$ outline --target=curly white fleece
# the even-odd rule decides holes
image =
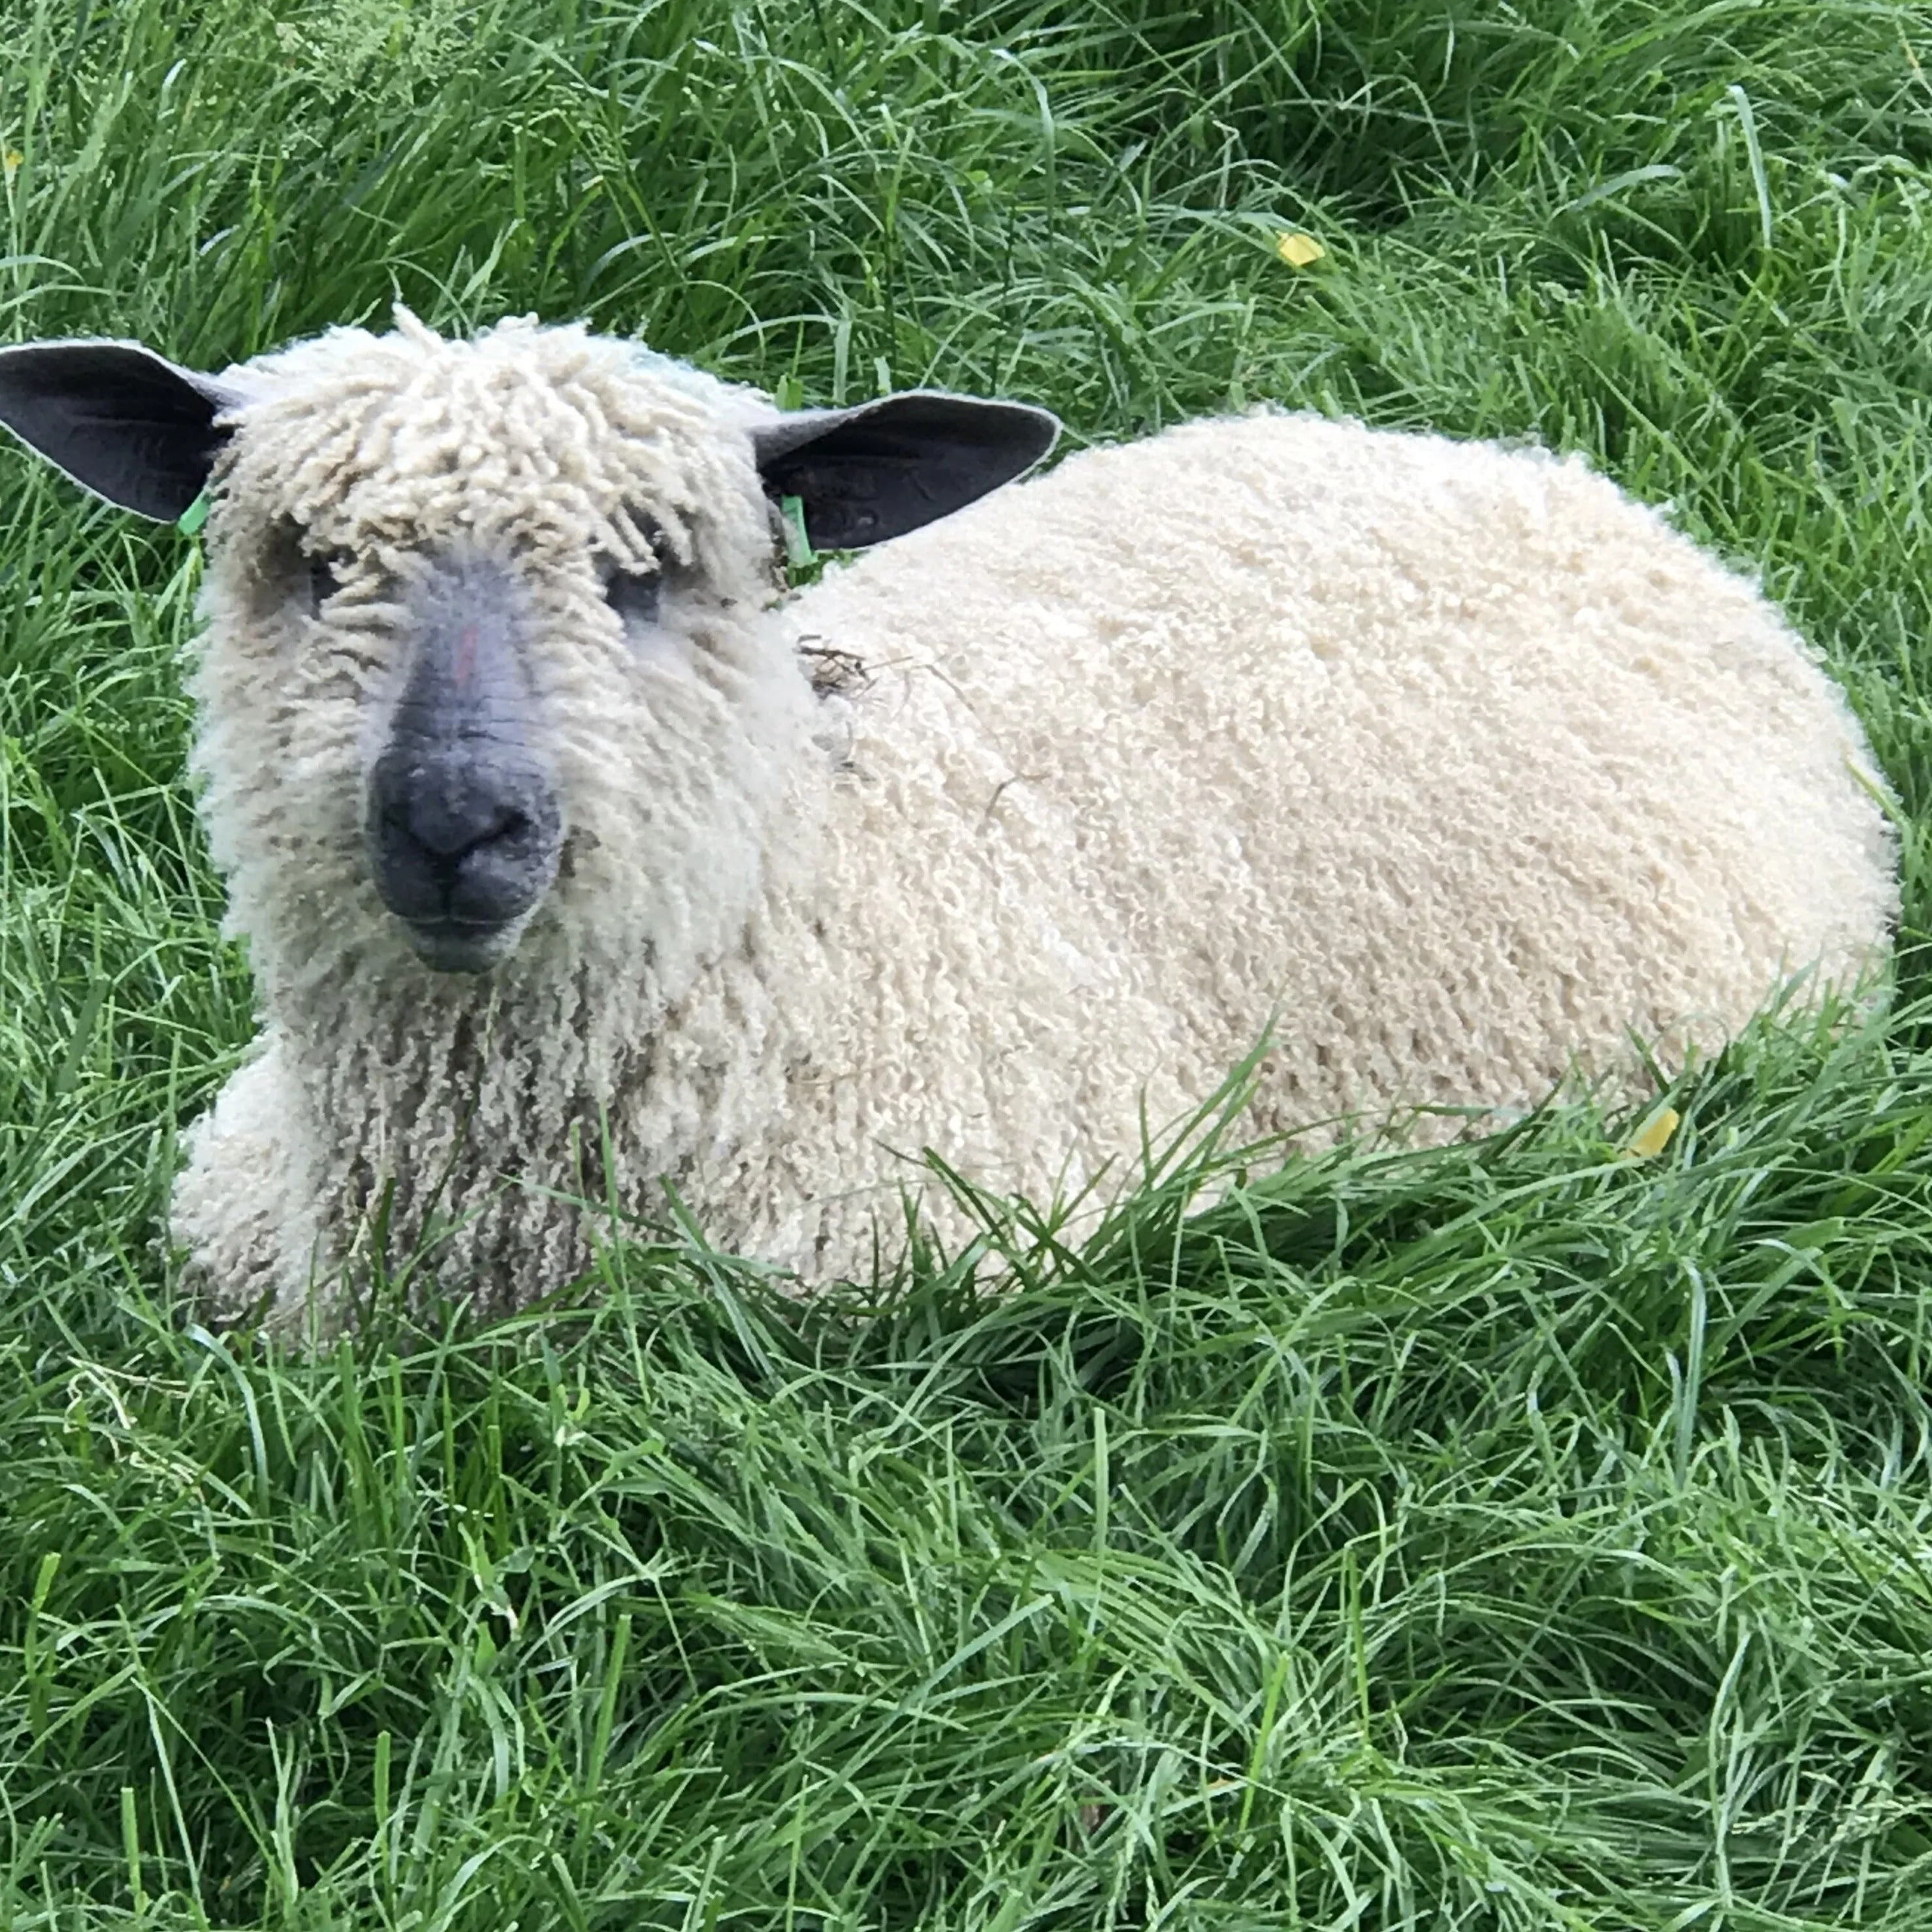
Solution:
[[[174,1225],[218,1304],[337,1322],[372,1209],[387,1193],[392,1249],[446,1216],[442,1278],[513,1306],[566,1282],[588,1252],[578,1193],[650,1210],[668,1180],[716,1240],[825,1279],[888,1258],[926,1147],[992,1186],[1042,1195],[1132,1166],[1143,1124],[1179,1118],[1270,1028],[1253,1124],[1264,1130],[1424,1107],[1533,1105],[1572,1073],[1630,1075],[1640,1040],[1670,1061],[1737,1028],[1794,970],[1848,982],[1875,960],[1896,910],[1893,848],[1869,752],[1840,694],[1760,594],[1576,461],[1276,413],[1204,423],[1082,456],[874,553],[774,610],[764,609],[770,538],[746,429],[759,402],[578,331],[506,325],[466,344],[408,325],[395,337],[339,332],[245,370],[269,398],[243,416],[212,520],[197,755],[209,830],[253,950],[265,1022],[260,1048],[195,1130]],[[368,883],[359,838],[361,746],[394,678],[394,586],[422,546],[462,538],[514,556],[544,620],[535,680],[570,826],[560,880],[515,955],[485,979],[436,975],[415,958]],[[677,549],[659,629],[630,635],[598,596],[598,556],[634,561],[647,515]],[[292,545],[344,552],[346,590],[316,616],[290,591]],[[849,652],[864,668],[845,697],[813,695],[800,649]],[[1408,1131],[1438,1137],[1456,1118],[1424,1115]]]

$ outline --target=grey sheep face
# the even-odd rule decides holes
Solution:
[[[592,638],[615,621],[622,634],[604,668],[607,721],[622,734],[635,670],[686,643],[664,628],[664,564],[655,548],[625,565],[604,556],[550,556],[539,572],[526,568],[512,538],[480,538],[469,531],[418,532],[392,568],[346,548],[318,555],[291,519],[272,532],[256,566],[257,626],[291,625],[298,633],[286,651],[318,702],[326,682],[317,675],[332,659],[346,668],[340,700],[359,712],[356,773],[338,773],[337,793],[356,799],[369,884],[422,960],[439,971],[482,972],[508,956],[556,881],[567,831],[563,788],[544,689],[554,638],[567,626]],[[564,617],[546,616],[540,584],[589,569],[597,587]]]
[[[362,966],[410,956],[438,973],[477,974],[500,965],[536,926],[608,929],[611,903],[636,908],[636,941],[651,945],[716,879],[756,874],[757,794],[779,761],[776,628],[752,621],[774,587],[773,504],[798,497],[812,542],[824,548],[878,542],[961,506],[1038,460],[1058,427],[1042,410],[918,392],[848,410],[777,416],[762,398],[584,331],[507,322],[471,341],[446,341],[400,314],[395,334],[343,330],[209,378],[124,343],[54,343],[0,351],[0,421],[86,488],[152,518],[176,518],[212,488],[196,749],[212,844],[230,880],[233,925],[298,962],[350,955]]]
[[[554,881],[564,831],[561,800],[531,670],[540,646],[532,635],[529,603],[513,568],[491,556],[432,554],[406,593],[401,685],[373,733],[362,781],[364,836],[371,880],[384,905],[401,922],[419,956],[438,970],[483,970],[506,956]]]

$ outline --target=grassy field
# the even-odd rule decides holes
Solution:
[[[1156,1178],[1076,1254],[987,1204],[988,1235],[1023,1285],[992,1302],[930,1270],[887,1306],[776,1306],[733,1263],[693,1247],[616,1250],[570,1316],[369,1335],[309,1363],[208,1334],[172,1300],[155,1235],[176,1143],[248,1037],[250,1000],[182,778],[194,550],[0,454],[0,1929],[142,1926],[1019,1932],[1021,1928],[1742,1932],[1932,1925],[1932,985],[1924,946],[1931,802],[1932,10],[1876,4],[1543,0],[1452,11],[1434,1],[932,0],[0,0],[0,338],[127,333],[206,367],[404,299],[438,325],[576,315],[813,402],[927,382],[1049,402],[1077,443],[1262,398],[1578,449],[1766,579],[1844,676],[1902,800],[1908,910],[1891,1018],[1760,1029],[1672,1093],[1684,1124],[1661,1154],[1620,1159],[1629,1124],[1566,1114],[1468,1149],[1256,1164],[1222,1205],[1187,1220],[1188,1171]],[[1276,250],[1288,232],[1326,251],[1299,268]]]

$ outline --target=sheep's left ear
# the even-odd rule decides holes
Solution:
[[[944,517],[1028,470],[1050,451],[1060,427],[1056,417],[1044,409],[932,392],[911,392],[844,410],[797,412],[754,430],[758,464],[770,496],[800,499],[808,539],[818,549],[856,548],[878,544]]]
[[[228,431],[216,426],[218,417],[247,403],[248,395],[228,382],[181,368],[137,343],[71,339],[0,349],[0,424],[77,484],[118,506],[158,521],[177,520],[200,496]]]

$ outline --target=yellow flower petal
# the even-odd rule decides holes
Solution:
[[[9,148],[0,154],[0,166],[3,166],[5,176],[10,179],[23,162],[25,156],[19,151]]]
[[[1628,1157],[1647,1158],[1658,1155],[1667,1147],[1680,1123],[1680,1115],[1676,1109],[1666,1106],[1653,1114],[1639,1130],[1623,1151]]]
[[[1305,268],[1325,256],[1326,250],[1316,240],[1306,235],[1294,232],[1282,232],[1276,236],[1276,252],[1284,262],[1297,268]]]

